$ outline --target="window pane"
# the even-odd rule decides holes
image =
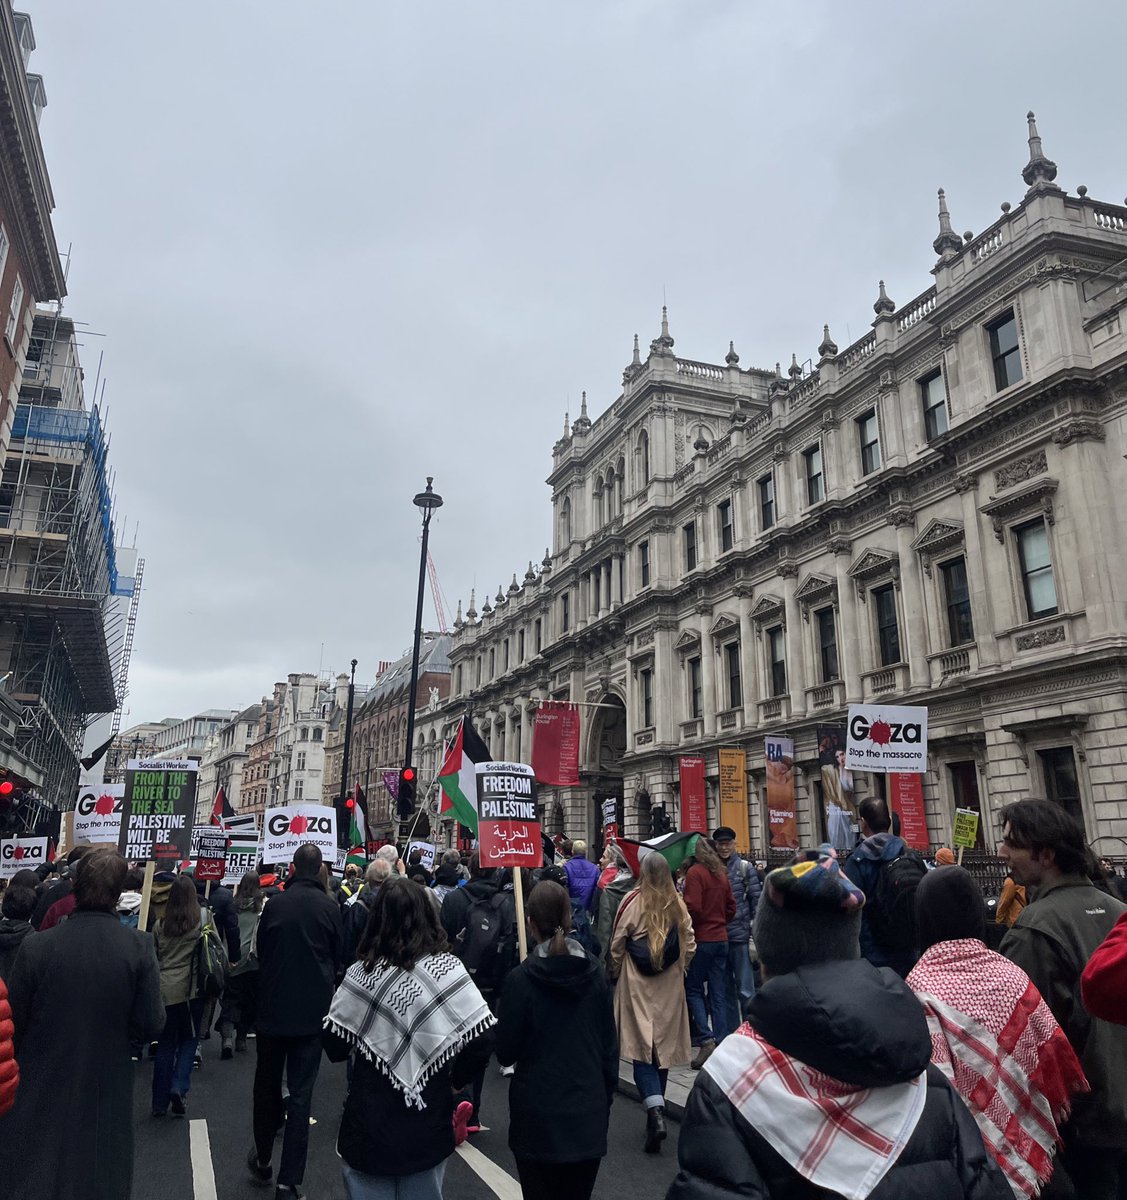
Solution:
[[[787,691],[786,676],[784,635],[781,627],[776,627],[768,632],[768,654],[771,678],[772,696],[784,695]]]
[[[948,426],[945,385],[942,373],[938,371],[920,382],[923,397],[926,433],[928,440],[932,440],[947,432]]]
[[[1018,344],[1016,324],[1015,318],[1011,315],[992,327],[995,354],[1001,354],[1017,348]]]
[[[823,609],[816,612],[822,682],[831,682],[839,678],[839,671],[834,614],[832,609]]]
[[[1016,531],[1021,569],[1029,619],[1052,615],[1057,611],[1058,602],[1052,568],[1047,532],[1043,519],[1020,527]]]
[[[730,643],[725,648],[729,686],[729,707],[736,708],[742,705],[742,682],[740,662],[740,643]]]
[[[948,616],[949,643],[953,646],[961,645],[974,640],[973,627],[965,560],[961,558],[941,565],[945,600]]]
[[[876,607],[876,617],[878,629],[878,645],[882,667],[901,662],[901,656],[896,611],[894,587],[888,586],[872,592]]]
[[[820,446],[816,446],[805,452],[807,484],[808,503],[813,504],[819,502],[823,497],[822,455]]]

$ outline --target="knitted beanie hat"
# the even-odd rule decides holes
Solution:
[[[759,958],[766,972],[773,976],[785,974],[805,965],[835,960],[849,960],[859,958],[859,934],[864,895],[841,871],[835,857],[818,851],[806,853],[789,865],[771,872],[766,878],[763,896],[758,905],[753,932]]]

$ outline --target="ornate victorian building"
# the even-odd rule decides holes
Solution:
[[[1127,209],[1061,190],[1030,115],[1025,197],[978,236],[956,234],[941,190],[933,285],[900,306],[880,286],[871,331],[840,351],[826,327],[814,361],[770,370],[742,366],[733,346],[721,365],[679,358],[666,316],[644,359],[636,345],[617,397],[594,421],[584,408],[554,447],[550,477],[556,542],[539,568],[455,622],[451,700],[420,723],[420,747],[468,708],[496,757],[529,758],[534,702],[547,698],[584,702],[581,788],[545,792],[548,826],[594,834],[600,799],[616,795],[627,834],[649,831],[649,807],[658,802],[679,817],[677,756],[704,755],[715,814],[718,748],[737,745],[748,752],[751,844],[765,846],[763,737],[771,733],[794,737],[800,833],[804,843],[824,838],[815,732],[819,726],[844,723],[847,703],[867,699],[929,706],[929,768],[923,786],[932,841],[949,841],[955,806],[978,807],[992,848],[1000,806],[1017,798],[1046,795],[1075,811],[1107,853],[1127,849],[1127,520],[1120,498],[1127,493]]]

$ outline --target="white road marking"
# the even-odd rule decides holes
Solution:
[[[194,1200],[218,1200],[209,1138],[206,1120],[200,1119],[189,1120],[190,1148],[190,1158],[192,1170]]]
[[[456,1152],[463,1160],[494,1193],[501,1200],[522,1200],[522,1192],[518,1181],[511,1176],[468,1141],[457,1148]]]

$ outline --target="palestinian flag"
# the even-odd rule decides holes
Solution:
[[[349,803],[350,820],[349,835],[349,852],[346,858],[346,864],[353,863],[358,866],[365,866],[368,860],[367,849],[369,838],[366,797],[358,782]]]
[[[666,859],[672,871],[676,872],[694,852],[699,838],[703,835],[696,832],[674,832],[645,841],[637,841],[620,837],[614,840],[621,850],[635,878],[640,878],[640,862],[651,853],[657,853]]]
[[[443,794],[440,815],[453,814],[459,822],[476,834],[478,827],[476,769],[476,763],[492,761],[488,749],[472,725],[463,717],[449,746],[437,779]]]
[[[209,824],[216,825],[222,825],[223,819],[236,816],[227,799],[224,787],[220,785],[216,794]]]

